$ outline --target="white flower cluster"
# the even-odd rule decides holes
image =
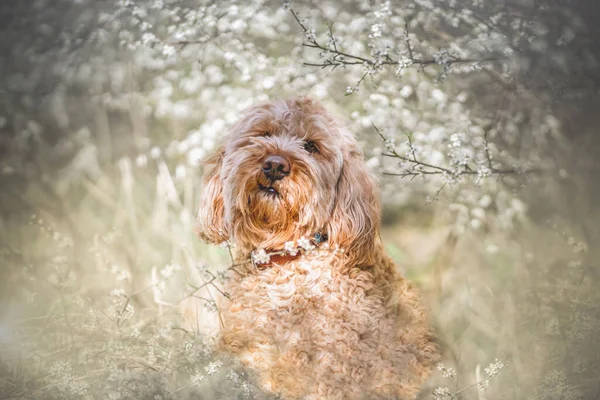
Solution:
[[[348,97],[348,95],[352,95],[353,93],[358,92],[359,88],[356,86],[347,86],[345,93]]]
[[[412,59],[405,56],[404,56],[398,61],[397,66],[397,68],[395,72],[396,76],[398,76],[402,75],[403,71],[407,68],[411,67],[413,65],[413,61]]]
[[[221,360],[211,361],[205,368],[205,372],[206,371],[208,375],[213,375],[217,373],[220,368],[223,364]]]
[[[181,266],[178,264],[173,262],[168,264],[165,267],[160,270],[160,274],[165,278],[169,278],[169,277],[173,276],[173,274],[181,269]]]
[[[288,253],[292,256],[295,256],[298,252],[299,251],[294,241],[289,241],[284,244],[284,251]]]
[[[205,381],[205,376],[201,373],[198,372],[193,375],[192,376],[190,380],[191,382],[190,384],[193,386],[198,386]]]
[[[395,152],[396,148],[394,139],[393,138],[391,139],[386,139],[384,143],[384,145],[387,150],[391,152]]]
[[[484,368],[487,375],[491,378],[492,378],[498,375],[501,370],[504,366],[503,362],[497,359],[492,363],[490,363],[488,367]]]
[[[447,387],[439,387],[433,390],[432,396],[434,400],[445,400],[451,397],[451,393],[449,388]]]
[[[445,378],[455,378],[456,376],[456,370],[453,368],[446,368],[443,364],[439,364],[437,367],[437,370],[441,372],[442,372],[442,376]]]
[[[267,250],[261,249],[260,249],[256,251],[253,251],[251,255],[252,259],[253,262],[259,264],[265,264],[269,262],[270,260],[270,254],[265,251]]]
[[[298,246],[305,251],[310,251],[315,249],[315,246],[311,243],[310,239],[307,238],[303,236],[298,241]]]
[[[314,29],[307,29],[306,33],[305,31],[305,36],[306,40],[310,42],[314,42],[316,39],[316,33]]]
[[[442,400],[455,399],[459,393],[461,393],[468,389],[476,387],[478,388],[480,392],[485,391],[490,386],[490,380],[498,375],[500,371],[505,365],[497,359],[484,370],[488,376],[486,379],[482,379],[475,383],[460,389],[456,387],[454,393],[447,387],[439,387],[433,391],[432,396],[434,400]],[[442,377],[452,379],[455,385],[458,385],[457,372],[454,368],[448,368],[441,364],[437,364],[437,370],[441,372]],[[477,380],[479,378],[479,366],[477,366],[476,373]]]

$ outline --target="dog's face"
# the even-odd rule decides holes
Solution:
[[[198,230],[201,237],[210,242],[220,242],[229,238],[244,254],[258,248],[281,250],[286,242],[296,240],[303,236],[311,237],[316,233],[326,234],[331,245],[339,245],[358,264],[368,264],[378,235],[379,221],[379,207],[374,192],[373,180],[367,172],[353,136],[339,127],[333,119],[319,104],[307,99],[293,99],[262,104],[249,109],[232,130],[222,149],[206,162],[217,164],[207,177],[198,215]]]

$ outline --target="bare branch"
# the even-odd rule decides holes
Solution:
[[[400,154],[390,145],[387,153],[381,154],[386,157],[401,159],[399,160],[412,164],[413,168],[409,170],[398,173],[388,172],[383,172],[384,175],[405,177],[410,176],[412,177],[420,175],[437,175],[446,174],[453,177],[457,177],[465,175],[479,175],[480,172],[472,169],[469,165],[465,165],[463,170],[457,171],[437,165],[430,164],[417,159],[416,154],[412,151],[412,158],[407,157]],[[540,169],[523,169],[515,168],[503,169],[493,168],[491,165],[491,159],[487,147],[487,134],[485,139],[486,153],[488,158],[489,170],[489,175],[509,175],[537,173],[542,172]],[[390,140],[383,135],[377,126],[373,124],[374,128],[385,143],[390,143]],[[407,135],[410,147],[412,148],[412,140],[409,134]]]
[[[404,65],[403,60],[397,60],[385,54],[385,61],[378,60],[344,52],[338,49],[337,45],[333,39],[333,34],[332,25],[328,26],[329,30],[328,34],[332,37],[333,42],[333,48],[327,47],[319,43],[316,39],[302,22],[294,10],[290,8],[291,13],[303,32],[309,38],[303,44],[304,47],[318,49],[330,54],[331,58],[322,63],[304,63],[304,65],[319,67],[323,68],[328,67],[334,68],[341,65],[365,65],[372,68],[385,65],[392,66]],[[449,66],[453,64],[476,64],[498,62],[506,61],[507,58],[491,56],[477,59],[473,58],[465,58],[453,57],[442,62],[434,58],[420,59],[414,58],[412,46],[410,43],[408,27],[408,20],[405,23],[406,42],[410,58],[412,65],[423,67],[434,65],[438,65]]]

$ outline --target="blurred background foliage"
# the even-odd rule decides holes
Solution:
[[[597,245],[599,237],[598,132],[598,5],[592,0],[504,0],[330,1],[76,0],[38,0],[27,2],[5,1],[0,4],[0,398],[268,398],[239,365],[212,350],[219,318],[217,302],[227,281],[228,251],[203,244],[193,235],[194,216],[203,170],[198,161],[214,150],[244,108],[261,100],[307,95],[320,100],[359,136],[368,165],[380,179],[384,216],[383,240],[400,269],[420,286],[446,350],[445,368],[435,373],[422,398],[533,399],[596,399],[600,393],[599,315]],[[497,359],[504,365],[499,375]]]

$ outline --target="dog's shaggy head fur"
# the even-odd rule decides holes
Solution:
[[[318,232],[327,235],[330,245],[345,249],[350,264],[366,265],[372,263],[375,243],[379,235],[379,207],[372,178],[367,172],[353,135],[340,127],[321,105],[308,99],[295,99],[284,101],[274,101],[250,108],[232,130],[223,148],[206,162],[217,164],[208,179],[199,210],[198,229],[202,238],[210,242],[219,242],[230,238],[244,255],[254,249],[282,249],[286,242],[296,240],[303,236],[311,237]],[[277,156],[289,165],[289,173],[281,179],[269,179],[263,168],[268,156]]]
[[[353,136],[345,130],[318,104],[308,98],[264,103],[248,110],[226,139],[224,146],[208,162],[215,165],[208,174],[199,212],[199,235],[211,243],[231,240],[241,265],[256,248],[280,253],[286,243],[319,234],[326,235],[329,248],[339,246],[344,252],[313,252],[299,258],[280,259],[263,268],[249,268],[233,276],[227,289],[230,293],[220,312],[223,324],[219,343],[224,350],[237,354],[244,363],[257,371],[263,387],[288,399],[412,399],[438,357],[436,344],[416,292],[396,271],[393,263],[385,254],[379,238],[379,209],[374,181],[367,171]]]

